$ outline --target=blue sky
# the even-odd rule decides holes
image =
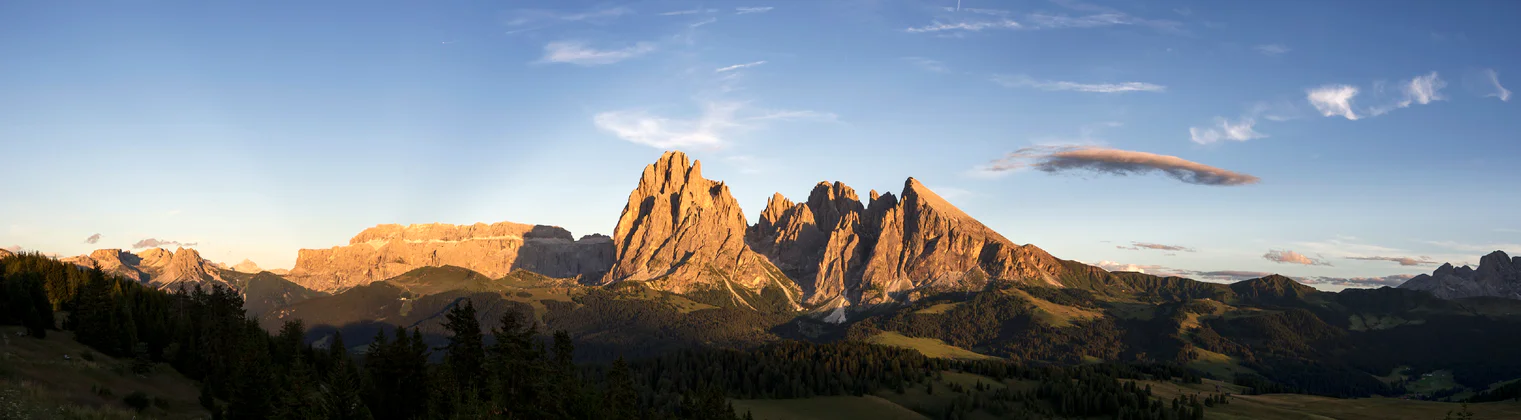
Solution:
[[[0,244],[71,256],[102,247],[129,248],[147,238],[191,244],[212,260],[290,267],[298,249],[335,246],[375,223],[514,222],[562,225],[576,234],[609,233],[642,168],[666,149],[680,149],[703,161],[707,177],[727,181],[753,221],[773,191],[803,199],[816,181],[837,179],[860,190],[898,191],[912,175],[1015,242],[1035,244],[1064,259],[1223,281],[1263,271],[1311,279],[1327,290],[1433,270],[1429,261],[1470,262],[1495,249],[1521,254],[1521,168],[1521,110],[1508,91],[1521,84],[1521,35],[1511,22],[1521,3],[1503,1],[1259,2],[1165,1],[864,1],[642,2],[0,2],[0,175]]]

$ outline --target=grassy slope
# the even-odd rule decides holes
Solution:
[[[7,326],[0,329],[4,336],[0,341],[0,418],[127,419],[146,416],[158,418],[204,418],[208,416],[197,401],[198,389],[195,383],[161,363],[154,372],[144,376],[133,374],[127,367],[128,361],[120,361],[94,352],[94,361],[86,361],[80,356],[90,350],[72,339],[72,332],[49,331],[48,337],[41,340],[16,335],[20,327]],[[168,410],[152,406],[142,415],[131,410],[122,401],[123,397],[136,391],[168,400]],[[104,397],[91,390],[97,386],[111,390],[111,397]],[[63,355],[69,355],[71,360],[64,360]]]
[[[938,339],[910,337],[892,331],[888,331],[873,336],[867,339],[869,343],[912,349],[918,351],[928,357],[977,360],[978,359],[996,359],[996,357],[980,354],[963,348],[950,345]]]
[[[1230,404],[1206,409],[1206,419],[1261,419],[1265,420],[1288,419],[1341,419],[1348,420],[1401,419],[1443,419],[1447,412],[1462,409],[1461,404],[1386,398],[1341,399],[1297,394],[1271,394],[1267,395],[1234,395]],[[1215,385],[1221,386],[1222,391],[1239,392],[1240,387],[1207,379],[1204,384],[1192,385],[1150,381],[1155,395],[1167,401],[1179,395],[1198,394],[1202,396],[1216,393]],[[1500,419],[1521,418],[1521,403],[1509,402],[1470,404],[1469,409],[1480,419]]]

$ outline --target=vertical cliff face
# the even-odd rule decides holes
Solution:
[[[380,225],[365,230],[352,238],[349,245],[324,249],[304,249],[299,251],[296,264],[287,277],[298,284],[317,291],[340,290],[390,278],[419,267],[451,265],[469,269],[493,277],[501,277],[516,269],[522,269],[557,278],[600,278],[612,262],[612,241],[605,236],[591,235],[575,240],[569,231],[558,227],[501,222],[493,224],[455,225],[448,224]]]
[[[871,191],[868,203],[863,206],[852,189],[840,183],[819,183],[806,203],[796,204],[779,195],[773,196],[759,222],[749,232],[750,242],[803,287],[807,304],[875,304],[912,299],[937,292],[981,290],[994,280],[1059,286],[1064,269],[1060,261],[1034,246],[1015,244],[969,216],[912,178],[906,181],[901,197]]]
[[[682,152],[667,152],[654,164],[646,166],[636,188],[632,191],[614,231],[615,262],[604,278],[604,283],[624,281],[645,281],[656,289],[680,293],[709,289],[732,291],[733,286],[753,291],[777,284],[795,297],[796,286],[784,277],[776,274],[775,267],[745,244],[745,232],[748,224],[739,206],[723,183],[702,178],[700,162],[691,162]]]

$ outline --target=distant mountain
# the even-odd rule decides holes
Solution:
[[[122,276],[161,290],[174,291],[182,285],[192,287],[197,284],[208,285],[217,284],[232,286],[223,276],[229,271],[203,258],[195,249],[179,248],[172,252],[161,248],[151,248],[135,253],[128,252],[118,249],[98,249],[89,254],[61,259],[85,268],[98,266],[106,272]]]
[[[6,249],[0,249],[0,259],[7,258],[12,256],[16,254]]]
[[[1497,250],[1481,258],[1478,268],[1474,269],[1467,266],[1453,268],[1452,264],[1444,264],[1429,275],[1423,274],[1412,278],[1399,286],[1399,288],[1425,291],[1445,299],[1486,296],[1521,299],[1521,256],[1511,257],[1502,251]]]
[[[309,289],[333,292],[393,277],[421,267],[458,266],[494,276],[502,276],[520,268],[555,277],[578,277],[599,278],[612,262],[613,244],[606,236],[592,235],[577,240],[560,227],[503,222],[494,224],[454,225],[446,224],[380,225],[364,230],[350,240],[349,245],[322,249],[301,249],[296,264],[287,277]]]
[[[248,311],[250,317],[257,317],[276,308],[298,303],[309,299],[327,295],[328,294],[307,289],[272,272],[262,271],[243,281],[239,288],[240,295],[245,300],[244,309]]]

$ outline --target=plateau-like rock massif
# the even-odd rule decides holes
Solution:
[[[336,291],[362,285],[396,276],[420,267],[452,265],[469,269],[493,277],[501,277],[517,269],[524,269],[548,276],[561,278],[585,276],[589,279],[599,278],[612,262],[614,242],[605,236],[591,235],[577,240],[567,231],[559,227],[502,222],[493,224],[455,225],[448,224],[380,225],[364,230],[350,240],[349,245],[323,249],[301,249],[296,264],[287,277],[298,284],[316,291]]]
[[[722,182],[711,181],[702,177],[700,162],[691,162],[682,152],[666,152],[656,163],[646,166],[637,186],[631,193],[614,231],[615,262],[602,282],[644,281],[655,289],[678,293],[720,289],[737,296],[735,286],[753,292],[776,284],[793,302],[797,300],[797,287],[764,257],[752,250],[744,241],[748,224],[739,205]]]
[[[1478,268],[1474,269],[1467,266],[1455,267],[1450,264],[1444,264],[1429,275],[1423,274],[1412,278],[1399,286],[1399,288],[1425,291],[1443,299],[1453,299],[1484,296],[1521,299],[1521,256],[1511,257],[1501,251],[1495,251],[1481,258]]]
[[[993,280],[1063,286],[1060,280],[1068,269],[1061,261],[1031,245],[1017,245],[950,204],[912,177],[905,182],[901,198],[871,190],[868,203],[862,205],[853,189],[838,182],[817,184],[806,202],[795,204],[779,194],[773,196],[757,224],[748,230],[749,241],[803,287],[809,304],[874,304],[912,299],[925,294],[946,291],[971,291],[983,289]]]
[[[104,271],[121,276],[163,290],[175,290],[182,284],[189,287],[199,284],[219,284],[228,285],[224,279],[221,270],[216,264],[202,258],[195,249],[179,248],[172,252],[161,248],[151,248],[137,253],[126,252],[120,249],[104,249],[94,250],[91,254],[67,258],[61,260],[86,268],[98,266]]]

